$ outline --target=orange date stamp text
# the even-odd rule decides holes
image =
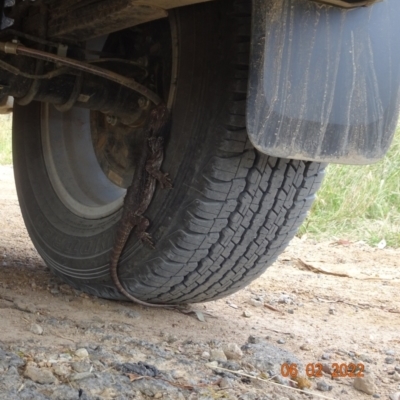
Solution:
[[[353,363],[333,363],[330,369],[332,378],[349,378],[364,377],[364,364],[360,363],[355,364]],[[306,365],[305,372],[308,378],[318,378],[323,377],[323,365],[320,363],[310,363]],[[289,364],[285,363],[281,365],[281,375],[284,377],[289,377],[293,379],[298,377],[299,373],[297,364],[293,363]]]

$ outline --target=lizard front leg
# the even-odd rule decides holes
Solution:
[[[168,173],[163,173],[160,169],[163,161],[164,155],[164,141],[162,137],[153,137],[148,140],[151,153],[150,157],[146,163],[146,170],[149,175],[157,181],[158,181],[162,189],[172,189],[172,183]]]

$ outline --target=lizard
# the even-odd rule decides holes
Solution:
[[[118,264],[121,254],[132,231],[133,231],[142,243],[154,248],[154,244],[150,234],[146,231],[149,225],[149,220],[143,216],[150,204],[154,194],[157,181],[163,189],[172,189],[172,184],[168,174],[163,173],[160,169],[164,156],[164,139],[162,132],[168,123],[169,117],[169,112],[165,104],[161,103],[153,109],[150,113],[145,132],[145,142],[143,148],[144,150],[138,160],[131,185],[128,188],[124,200],[122,216],[117,226],[116,238],[111,252],[110,263],[110,273],[117,290],[130,300],[138,304],[151,307],[173,308],[173,306],[162,304],[148,303],[137,298],[130,294],[122,285],[118,275]]]

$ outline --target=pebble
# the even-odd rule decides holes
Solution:
[[[37,383],[42,384],[52,384],[57,382],[57,380],[51,371],[47,369],[42,369],[31,366],[29,366],[25,369],[24,376],[26,377]]]
[[[81,349],[76,350],[75,355],[79,358],[88,358],[89,356],[89,355],[88,351],[84,348],[79,348]]]
[[[311,348],[308,344],[304,344],[300,346],[300,349],[306,351],[310,351],[311,349]]]
[[[319,380],[317,383],[317,389],[321,391],[326,392],[332,390],[333,387],[327,384],[325,381]]]
[[[261,308],[259,307],[263,307],[264,303],[259,300],[254,299],[250,299],[249,303],[253,306],[256,307]]]
[[[390,356],[385,358],[385,363],[388,364],[393,364],[395,360],[393,357]]]
[[[216,361],[211,361],[213,362],[206,363],[205,366],[212,369],[216,367],[218,367],[218,362]]]
[[[185,372],[181,370],[174,370],[172,373],[172,377],[175,379],[180,379],[185,377]]]
[[[226,378],[222,378],[220,382],[219,383],[219,387],[222,389],[227,389],[232,387],[232,384],[230,379]]]
[[[260,337],[256,337],[252,335],[250,335],[247,340],[248,343],[251,344],[257,344],[262,342],[262,339]]]
[[[243,353],[239,346],[235,343],[227,343],[229,344],[223,346],[223,351],[225,354],[227,359],[230,360],[238,360],[242,358],[243,357]]]
[[[376,398],[380,398],[380,395],[379,394],[375,394],[371,397]]]
[[[323,360],[330,360],[331,357],[330,354],[326,353],[323,353],[321,357]]]
[[[93,376],[91,372],[83,372],[79,373],[76,373],[71,375],[69,379],[72,381],[76,381],[83,380],[89,378]]]
[[[210,357],[210,353],[206,351],[205,351],[201,354],[201,358],[208,360]]]
[[[53,372],[57,375],[63,377],[67,376],[70,374],[70,370],[67,365],[63,364],[58,364],[53,367]]]
[[[278,339],[277,342],[279,344],[285,344],[286,343],[284,339]]]
[[[155,399],[159,399],[163,397],[163,394],[161,392],[157,392],[154,396]]]
[[[376,392],[376,388],[373,375],[369,374],[361,378],[359,377],[355,378],[353,384],[354,388],[360,391],[370,395],[374,394]]]
[[[366,354],[361,354],[359,357],[360,360],[368,363],[372,363],[373,361],[370,356],[369,356]]]
[[[32,324],[30,328],[30,332],[31,332],[37,335],[42,335],[43,333],[43,329],[40,325],[36,324]]]
[[[177,341],[178,340],[177,336],[171,334],[169,335],[168,335],[167,339],[167,343],[170,344],[171,344]]]
[[[293,309],[289,309],[286,311],[290,314],[294,314],[294,310]]]
[[[332,374],[331,366],[327,363],[323,363],[322,366],[322,371],[330,375]]]
[[[400,365],[396,365],[398,366],[395,366],[395,370],[400,373]]]
[[[84,362],[74,362],[70,364],[72,365],[71,366],[75,372],[81,373],[83,372],[87,372],[89,371],[91,367],[90,363]]]
[[[280,296],[278,300],[278,303],[283,304],[292,304],[293,302],[292,298],[288,295],[283,294],[283,295]]]
[[[223,350],[221,349],[212,349],[210,355],[210,360],[213,361],[227,361],[227,358]]]
[[[385,354],[388,356],[395,356],[395,354],[396,354],[394,349],[389,349],[385,351]]]
[[[400,392],[395,392],[397,393],[394,393],[389,396],[390,400],[400,400]]]
[[[395,372],[392,377],[393,380],[397,382],[399,382],[400,380],[400,374],[396,372]]]
[[[252,313],[246,310],[245,310],[242,315],[247,318],[250,318],[252,315]]]

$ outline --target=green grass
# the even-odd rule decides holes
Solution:
[[[12,153],[11,132],[11,125],[12,116],[11,118],[12,113],[7,115],[0,115],[0,165],[7,165],[12,164]]]
[[[400,129],[398,129],[390,151],[383,161],[369,166],[352,166],[332,165],[328,167],[326,177],[322,187],[318,193],[317,197],[309,216],[301,228],[299,234],[306,234],[317,239],[331,239],[335,237],[339,239],[346,239],[352,241],[363,240],[374,246],[384,238],[389,246],[400,247]]]

